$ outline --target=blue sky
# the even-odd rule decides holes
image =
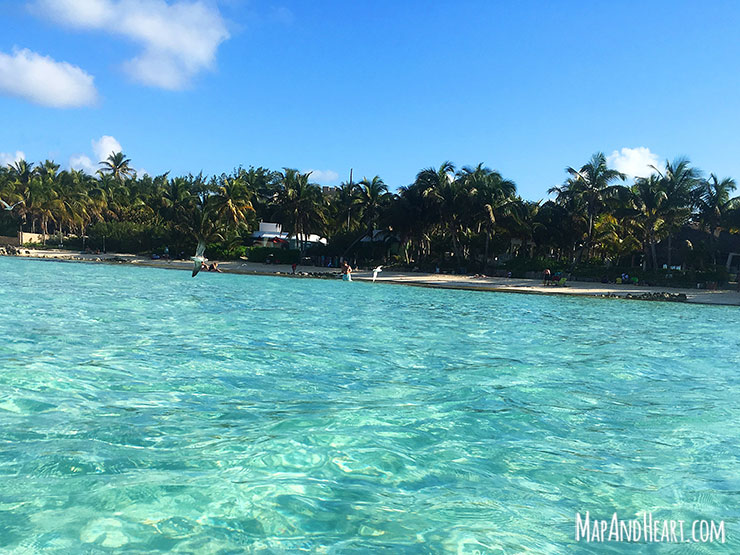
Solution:
[[[563,181],[565,166],[581,166],[594,152],[603,151],[617,168],[639,175],[647,164],[686,154],[702,170],[740,179],[737,133],[740,129],[740,40],[740,2],[583,2],[289,1],[276,3],[258,0],[189,1],[159,0],[0,0],[4,31],[0,38],[0,162],[10,161],[20,152],[31,162],[53,157],[61,165],[94,168],[99,156],[119,144],[138,170],[150,173],[220,173],[241,165],[314,169],[319,183],[337,185],[354,168],[355,177],[379,175],[393,188],[411,183],[420,169],[450,160],[461,166],[483,162],[516,182],[523,197],[534,200],[546,197],[546,189]]]

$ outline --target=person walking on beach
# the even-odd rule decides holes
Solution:
[[[549,268],[548,268],[544,270],[543,277],[543,286],[544,286],[548,285],[551,280],[551,272]]]

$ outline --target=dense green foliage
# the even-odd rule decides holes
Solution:
[[[717,239],[724,232],[736,232],[740,226],[740,202],[731,196],[736,184],[731,178],[705,177],[684,158],[669,162],[650,176],[628,183],[625,176],[607,166],[605,156],[599,152],[579,168],[567,167],[565,183],[550,189],[555,199],[535,202],[519,198],[514,182],[481,164],[457,170],[450,162],[420,171],[413,183],[392,193],[378,176],[326,190],[310,182],[310,174],[291,169],[240,168],[217,176],[137,176],[124,154],[116,152],[103,162],[95,177],[78,170],[64,171],[50,161],[35,165],[22,160],[0,169],[0,198],[7,205],[0,215],[0,232],[8,234],[20,229],[62,239],[68,245],[120,252],[163,253],[165,246],[173,256],[191,256],[198,242],[208,244],[207,256],[219,259],[279,260],[288,264],[304,256],[347,257],[362,261],[381,260],[423,269],[462,270],[507,269],[517,274],[549,267],[554,269],[579,268],[579,273],[597,280],[633,267],[656,282],[699,270],[713,273],[721,254]],[[252,247],[251,235],[260,220],[280,223],[293,238],[293,250]],[[672,243],[686,228],[702,234],[699,240]],[[329,238],[326,246],[308,243],[310,233]],[[683,272],[665,273],[662,265],[683,264]]]

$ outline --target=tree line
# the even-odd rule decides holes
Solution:
[[[278,171],[260,167],[238,168],[222,175],[138,176],[125,155],[118,151],[102,162],[95,176],[80,170],[63,170],[51,160],[35,165],[22,159],[0,169],[0,197],[4,206],[0,229],[5,236],[21,229],[48,236],[76,237],[79,242],[98,245],[103,241],[128,251],[153,252],[168,245],[171,251],[190,253],[198,241],[221,247],[246,244],[259,221],[278,222],[290,234],[296,236],[299,249],[338,256],[383,259],[411,265],[448,263],[486,268],[504,258],[534,259],[538,257],[567,264],[603,264],[640,266],[644,269],[658,269],[662,260],[670,267],[687,247],[672,242],[687,226],[702,233],[698,243],[690,245],[696,267],[720,263],[717,238],[721,232],[737,233],[740,229],[740,197],[732,197],[736,182],[711,173],[708,177],[684,158],[667,161],[649,176],[631,181],[623,174],[608,167],[604,153],[596,153],[581,167],[567,167],[563,183],[548,190],[551,200],[531,201],[520,197],[514,182],[482,164],[457,168],[451,162],[421,170],[411,184],[391,192],[379,175],[327,189],[311,182],[311,174],[288,168]],[[310,233],[328,237],[328,247],[310,246],[306,241]],[[658,244],[667,255],[658,255]]]

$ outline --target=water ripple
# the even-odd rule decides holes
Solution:
[[[209,274],[194,280],[185,273],[143,268],[67,264],[0,258],[0,293],[5,301],[0,322],[0,551],[27,552],[368,553],[560,553],[578,550],[573,542],[574,512],[631,517],[646,509],[660,518],[726,520],[728,543],[711,545],[711,552],[739,552],[740,435],[732,424],[740,420],[740,354],[732,328],[737,309],[405,288],[384,285]],[[612,544],[583,552],[632,553],[635,547]],[[692,544],[684,552],[709,552]]]

